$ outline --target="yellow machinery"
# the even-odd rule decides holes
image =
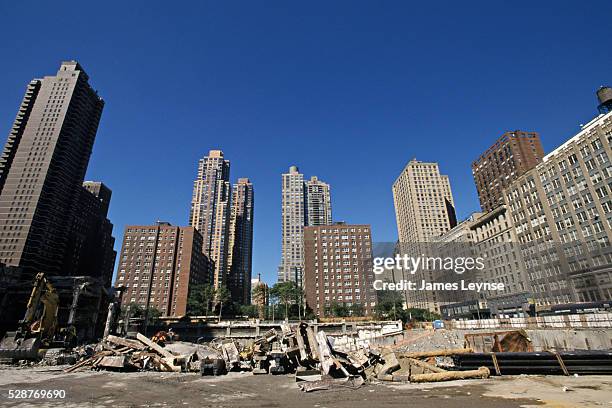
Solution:
[[[57,327],[57,316],[59,304],[59,297],[54,287],[47,279],[43,273],[38,273],[35,279],[32,291],[26,308],[26,312],[16,331],[7,333],[0,343],[0,359],[23,360],[34,360],[39,358],[39,350],[43,347],[48,347],[54,339]]]

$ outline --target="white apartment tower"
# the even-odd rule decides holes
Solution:
[[[307,226],[331,225],[332,219],[330,193],[330,185],[321,181],[316,176],[312,176],[310,180],[306,182],[307,212]]]
[[[282,175],[282,223],[281,261],[278,271],[278,282],[293,281],[301,285],[304,266],[304,245],[303,241],[304,227],[310,225],[327,225],[332,223],[331,209],[330,186],[314,177],[305,182],[304,177],[296,166],[291,166],[288,173]]]
[[[448,176],[440,174],[438,164],[421,162],[414,159],[408,163],[392,186],[399,242],[405,244],[428,242],[434,237],[441,235],[456,225],[456,218],[450,184]]]
[[[448,176],[440,174],[438,164],[421,162],[414,159],[408,163],[392,186],[399,241],[396,248],[396,253],[401,255],[416,256],[430,252],[433,248],[428,244],[457,225],[453,199]],[[415,307],[427,309],[433,311],[439,311],[439,301],[433,291],[405,291],[405,301],[407,307]],[[434,281],[435,277],[433,271],[422,270],[411,277],[417,281],[424,280],[430,282]]]

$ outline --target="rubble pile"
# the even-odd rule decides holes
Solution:
[[[402,352],[417,352],[435,350],[439,350],[459,348],[463,347],[464,343],[464,339],[456,331],[442,330],[428,330],[420,332],[415,330],[413,335],[395,347],[396,350]]]
[[[130,339],[109,335],[94,348],[88,347],[82,350],[81,360],[64,371],[72,372],[85,367],[89,367],[93,369],[124,370],[146,370],[180,372],[190,363],[189,356],[175,354],[144,336],[138,333],[136,339]]]
[[[343,347],[334,348],[335,338],[327,335],[323,330],[317,331],[314,326],[302,322],[296,325],[283,324],[280,331],[271,329],[245,346],[230,338],[218,338],[207,344],[198,344],[183,342],[163,342],[154,336],[152,340],[138,333],[134,339],[110,335],[97,345],[80,349],[80,361],[64,371],[70,372],[81,369],[135,371],[149,370],[167,372],[198,372],[202,375],[223,375],[230,371],[249,371],[255,374],[294,374],[299,387],[306,392],[340,387],[358,388],[367,381],[408,381],[415,382],[452,380],[462,378],[488,378],[490,369],[484,367],[466,371],[449,371],[437,365],[438,359],[473,351],[469,349],[447,349],[423,352],[397,352],[389,348],[379,348],[368,345],[348,350]]]

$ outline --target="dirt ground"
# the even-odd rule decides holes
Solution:
[[[388,407],[467,407],[471,408],[488,407],[612,407],[612,376],[566,377],[526,376],[493,378],[486,380],[469,380],[432,384],[405,384],[393,383],[367,384],[357,390],[343,389],[305,393],[299,390],[292,376],[253,375],[249,373],[233,373],[219,377],[202,377],[197,374],[163,373],[146,372],[136,373],[119,373],[87,371],[67,374],[62,371],[62,367],[12,368],[0,368],[0,407],[176,407],[188,406],[221,408],[226,407],[285,407],[290,408],[313,407],[317,408],[334,407],[354,408],[359,407],[377,408]],[[9,398],[9,390],[65,390],[65,399],[19,399]]]

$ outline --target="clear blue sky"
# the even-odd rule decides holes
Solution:
[[[294,163],[308,176],[314,175],[331,184],[334,218],[352,223],[372,223],[374,241],[395,241],[397,236],[390,185],[410,158],[440,162],[441,171],[450,176],[458,213],[461,219],[479,208],[469,163],[504,131],[518,129],[539,131],[547,152],[569,137],[596,113],[595,88],[612,82],[611,1],[596,1],[494,2],[417,2],[373,1],[273,1],[159,2],[122,2],[4,1],[0,3],[0,131],[7,135],[27,82],[34,77],[54,74],[62,59],[79,59],[106,102],[87,178],[104,181],[113,191],[110,217],[115,226],[118,250],[126,224],[147,224],[159,219],[186,225],[198,159],[211,149],[222,149],[231,161],[231,178],[250,177],[255,185],[256,197],[253,274],[261,272],[266,280],[274,282],[280,253],[280,174]]]

